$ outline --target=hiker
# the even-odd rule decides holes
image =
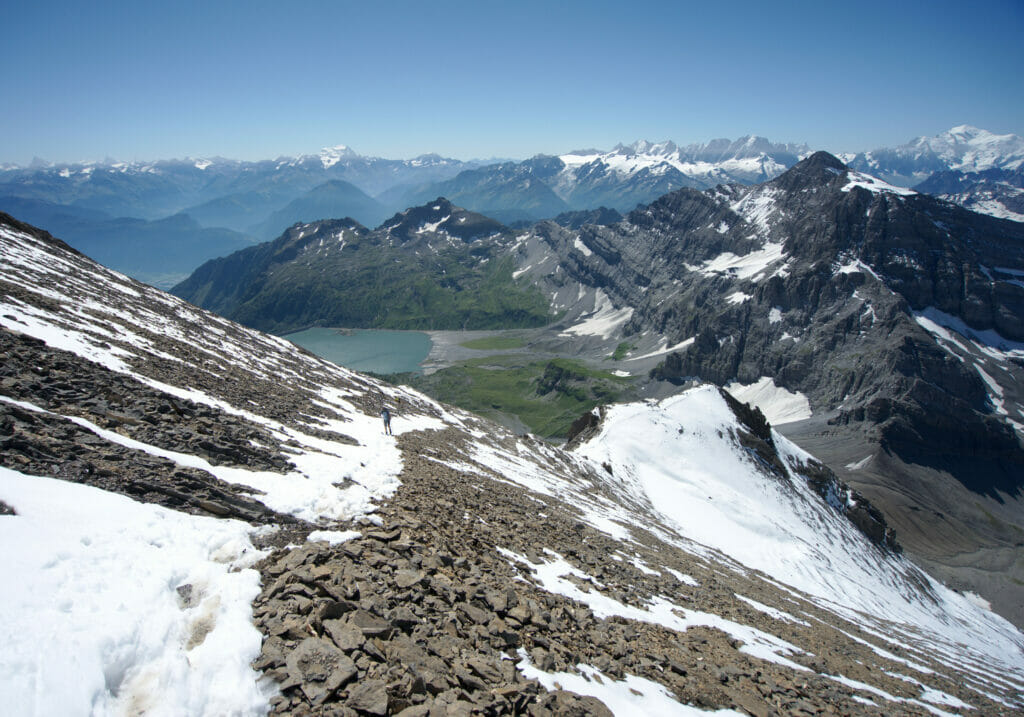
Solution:
[[[385,407],[382,407],[380,414],[384,423],[385,431],[386,435],[392,435],[390,422],[391,420],[391,415],[389,409]]]

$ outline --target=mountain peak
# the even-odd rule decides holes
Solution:
[[[336,164],[343,159],[356,158],[360,156],[349,147],[345,145],[336,145],[334,146],[321,149],[319,156],[324,168],[327,169]]]
[[[817,151],[799,162],[773,181],[773,183],[787,190],[801,189],[810,186],[820,186],[833,180],[838,176],[844,176],[848,170],[847,166],[835,156],[825,151]]]
[[[818,150],[794,166],[794,170],[801,167],[809,168],[836,169],[843,171],[847,169],[845,164],[835,156],[828,152]]]
[[[432,201],[406,210],[395,215],[379,227],[393,236],[408,240],[420,235],[439,233],[447,234],[468,241],[502,232],[506,229],[502,224],[486,216],[456,206],[443,196]]]

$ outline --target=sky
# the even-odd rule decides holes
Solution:
[[[803,2],[728,1],[533,2],[390,1],[362,2],[103,1],[6,2],[0,57],[0,163],[28,164],[34,157],[56,162],[204,157],[259,159],[315,153],[322,147],[343,144],[366,156],[407,158],[432,151],[452,158],[522,158],[586,148],[606,149],[640,139],[686,144],[753,134],[839,153],[891,146],[967,123],[993,132],[1024,134],[1024,0]]]

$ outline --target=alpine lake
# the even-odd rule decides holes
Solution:
[[[319,356],[342,366],[356,371],[382,374],[418,372],[422,370],[421,364],[430,352],[432,344],[430,336],[424,332],[368,329],[312,328],[289,334],[283,337]]]

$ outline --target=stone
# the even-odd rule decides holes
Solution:
[[[376,679],[358,681],[349,691],[349,695],[345,704],[349,707],[363,713],[375,715],[386,715],[388,710],[388,696],[385,681]]]
[[[360,608],[350,613],[347,618],[349,623],[361,630],[362,634],[366,637],[381,637],[388,640],[393,630],[391,623],[364,609]]]
[[[288,671],[293,679],[299,680],[301,688],[307,699],[315,706],[320,704],[333,694],[336,689],[343,685],[355,676],[357,671],[354,662],[332,643],[321,638],[309,637],[301,642],[287,657],[285,661]]]
[[[324,631],[328,634],[337,647],[346,652],[350,652],[361,647],[364,643],[366,638],[361,629],[357,626],[349,622],[338,619],[332,620],[324,620],[323,625]]]
[[[425,576],[424,572],[419,570],[410,570],[399,570],[395,575],[395,582],[398,587],[402,589],[407,589],[417,584],[423,580]]]

